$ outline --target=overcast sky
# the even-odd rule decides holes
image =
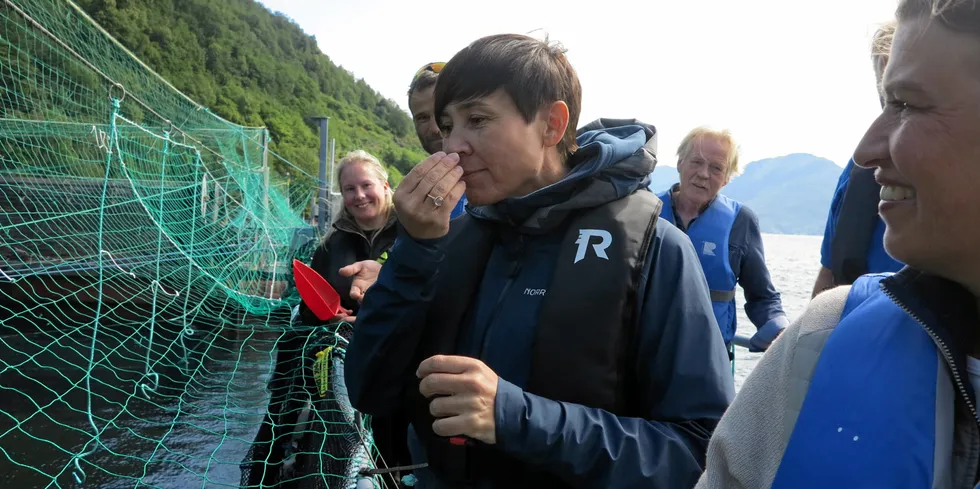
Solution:
[[[892,17],[897,0],[632,0],[580,3],[570,2],[429,0],[425,2],[397,0],[259,0],[273,11],[283,12],[316,38],[323,53],[407,110],[406,90],[413,73],[429,61],[446,61],[458,50],[483,35],[511,32],[545,36],[564,45],[583,85],[583,109],[580,125],[599,117],[635,118],[658,127],[660,164],[674,165],[677,143],[690,128],[703,124],[730,129],[741,145],[743,162],[805,151],[844,165],[869,124],[880,111],[868,49],[875,29]]]

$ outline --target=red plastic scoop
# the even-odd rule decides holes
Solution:
[[[335,318],[342,310],[340,296],[320,274],[300,261],[293,259],[293,266],[294,279],[300,296],[310,310],[321,320],[329,320]]]

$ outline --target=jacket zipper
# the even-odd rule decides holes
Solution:
[[[504,285],[488,320],[481,342],[481,346],[478,359],[482,360],[486,350],[489,339],[492,326],[500,310],[506,296],[522,267],[521,260],[522,256],[519,255],[511,264],[508,274],[508,278]]]
[[[881,288],[887,296],[907,314],[923,327],[941,351],[952,373],[955,382],[959,391],[974,417],[975,422],[980,426],[980,417],[975,406],[971,401],[965,386],[949,349],[945,342],[941,340],[932,328],[931,328],[915,314],[903,303],[896,298],[885,286]]]

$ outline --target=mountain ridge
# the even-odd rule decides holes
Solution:
[[[806,153],[791,154],[754,161],[746,165],[741,173],[722,189],[721,193],[751,208],[758,216],[762,232],[776,234],[822,235],[830,205],[842,168],[830,160]],[[656,193],[662,193],[679,180],[676,167],[658,166],[651,175],[650,189]]]

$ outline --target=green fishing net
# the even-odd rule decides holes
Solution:
[[[341,390],[343,351],[349,335],[335,329],[306,327],[292,320],[298,297],[292,285],[291,259],[307,260],[318,236],[302,217],[320,182],[267,149],[268,131],[229,123],[186,97],[121,46],[72,3],[62,0],[0,0],[0,488],[97,487],[355,487],[360,467],[371,466],[373,449],[368,421],[352,410]],[[289,169],[288,180],[269,167]]]

